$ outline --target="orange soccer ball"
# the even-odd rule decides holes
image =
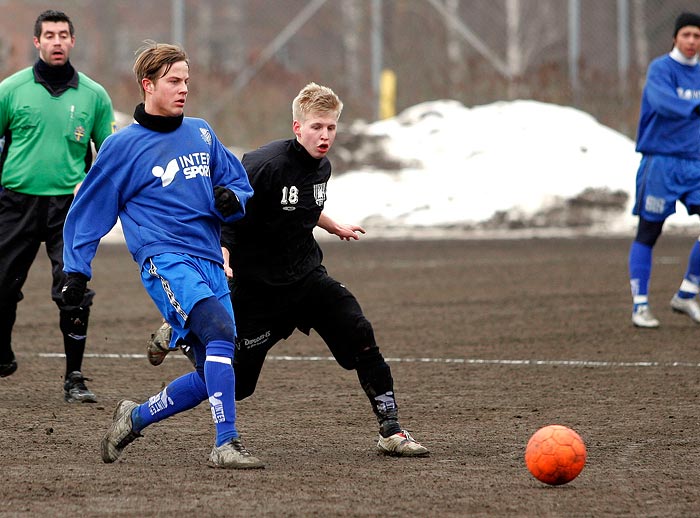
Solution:
[[[536,431],[529,440],[525,452],[525,460],[527,468],[534,477],[543,482],[552,485],[561,485],[569,482],[578,476],[584,467],[587,455],[585,444],[577,432],[567,427],[560,425],[548,425]]]

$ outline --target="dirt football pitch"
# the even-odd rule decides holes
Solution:
[[[374,326],[380,347],[392,368],[402,424],[432,451],[426,459],[387,458],[376,453],[377,425],[355,375],[334,364],[319,338],[298,333],[273,348],[254,396],[238,404],[238,425],[247,447],[267,464],[263,471],[212,470],[206,463],[215,436],[207,404],[152,426],[111,466],[100,461],[99,444],[120,398],[144,400],[191,367],[182,354],[171,354],[159,368],[150,366],[145,357],[145,340],[161,321],[140,283],[137,270],[123,244],[101,244],[94,266],[92,286],[97,292],[91,318],[84,372],[99,400],[97,404],[66,404],[62,397],[64,361],[56,308],[49,299],[50,273],[43,247],[26,283],[13,338],[19,371],[0,381],[0,517],[104,516],[361,517],[700,517],[700,326],[671,311],[668,304],[683,275],[693,236],[662,236],[655,250],[650,302],[663,327],[655,331],[632,328],[627,270],[628,238],[573,239],[323,242],[327,268],[354,292]],[[524,448],[530,436],[542,425],[557,423],[576,429],[587,445],[588,460],[580,476],[564,486],[550,487],[534,479],[524,466]]]

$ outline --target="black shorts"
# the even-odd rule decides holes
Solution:
[[[354,295],[342,284],[329,276],[324,266],[319,266],[304,278],[296,283],[285,286],[270,286],[233,280],[230,284],[237,331],[235,359],[237,391],[252,392],[267,352],[279,341],[288,338],[296,328],[308,335],[313,328],[324,341],[339,364],[348,370],[354,368],[360,351],[376,346],[373,330]],[[240,397],[247,397],[241,392]]]
[[[0,191],[0,307],[13,306],[22,298],[21,290],[40,247],[41,243],[45,243],[46,251],[51,263],[52,279],[51,297],[61,309],[63,306],[61,292],[65,277],[63,270],[63,228],[66,215],[73,199],[73,195],[53,196],[36,196],[23,194],[4,189]],[[81,306],[86,307],[91,305],[94,292],[89,289]]]

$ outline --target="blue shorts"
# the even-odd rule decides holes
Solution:
[[[142,283],[164,318],[173,327],[173,347],[176,336],[186,336],[187,331],[185,327],[189,313],[196,303],[206,298],[214,296],[220,301],[234,320],[228,283],[222,266],[216,262],[180,253],[166,253],[151,257],[145,261],[141,268]]]
[[[636,195],[633,214],[652,222],[659,222],[663,221],[675,212],[676,202],[680,201],[688,210],[692,206],[700,206],[700,160],[683,159],[664,155],[643,155],[636,177]]]

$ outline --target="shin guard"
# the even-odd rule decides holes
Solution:
[[[235,377],[232,362],[234,351],[234,342],[216,340],[207,344],[206,350],[207,354],[204,369],[206,385],[213,420],[216,427],[216,446],[220,446],[230,440],[239,437],[235,425],[236,416],[235,395]]]
[[[87,331],[90,312],[90,307],[79,307],[69,310],[60,309],[59,319],[60,329],[63,335],[64,345],[64,349],[66,357],[66,376],[73,371],[81,371],[86,342]]]
[[[393,390],[393,380],[390,368],[383,358],[377,347],[373,347],[363,353],[359,359],[356,368],[359,381],[369,400],[375,415],[380,425],[380,433],[385,437],[401,431],[398,421],[398,409]]]

